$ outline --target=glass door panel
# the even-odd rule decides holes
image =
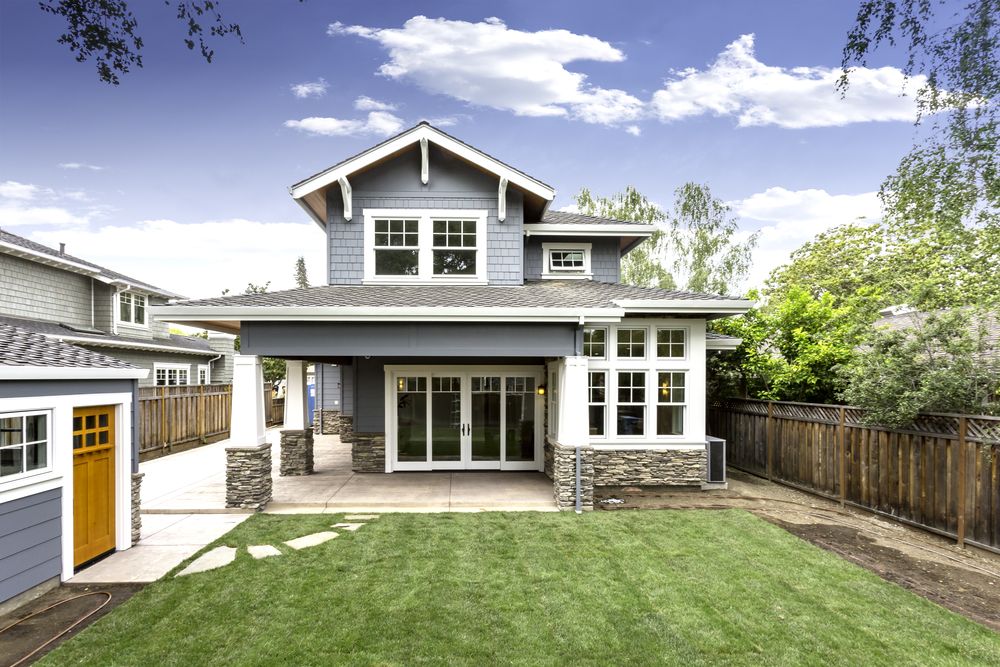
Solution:
[[[423,462],[427,460],[427,377],[398,377],[396,384],[397,457],[398,462]]]
[[[505,461],[534,461],[536,452],[535,443],[536,424],[535,419],[535,378],[528,376],[508,376],[506,380],[505,417]]]
[[[462,377],[458,376],[431,377],[431,448],[433,461],[461,461],[462,418],[461,409],[462,387]]]
[[[471,381],[471,461],[500,462],[501,436],[501,376],[472,376]]]

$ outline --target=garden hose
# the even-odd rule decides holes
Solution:
[[[95,592],[85,593],[65,599],[50,605],[12,623],[0,630],[0,636],[12,628],[36,616],[68,602],[93,595],[105,595],[106,599],[99,606],[80,617],[66,628],[50,638],[13,664],[9,667],[18,667],[47,646],[69,632],[85,620],[95,614],[109,604],[113,596],[109,591],[97,591]]]

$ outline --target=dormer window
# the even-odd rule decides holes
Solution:
[[[366,283],[486,283],[486,211],[468,210],[407,210],[365,209],[362,213],[364,220],[365,263],[364,274]]]
[[[141,294],[137,294],[130,292],[122,292],[118,294],[119,304],[119,322],[122,323],[145,327],[147,325],[146,318],[146,296]]]
[[[588,279],[592,277],[591,266],[591,243],[543,243],[543,268],[542,277],[553,279],[581,278]]]

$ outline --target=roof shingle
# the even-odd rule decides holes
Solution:
[[[52,339],[43,335],[4,323],[0,323],[0,366],[14,366],[92,368],[131,369],[135,367],[123,361]]]

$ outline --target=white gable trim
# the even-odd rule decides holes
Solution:
[[[507,178],[509,182],[547,201],[553,201],[556,191],[548,186],[447,135],[428,124],[421,124],[374,148],[331,169],[292,186],[289,193],[297,200],[379,161],[420,140],[425,139],[491,173]]]
[[[564,224],[542,223],[530,223],[523,225],[525,235],[530,236],[534,234],[548,236],[610,236],[649,237],[657,230],[653,225],[625,224]]]

